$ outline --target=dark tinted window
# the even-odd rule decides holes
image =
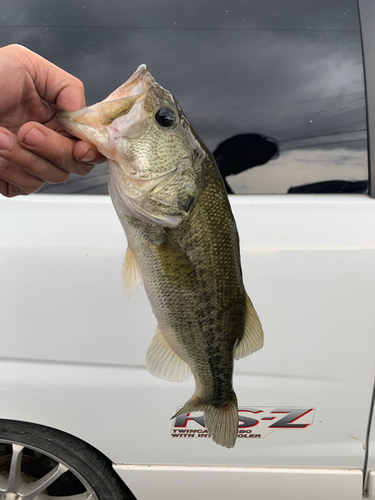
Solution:
[[[230,189],[236,193],[286,193],[291,187],[293,192],[365,192],[367,184],[366,120],[359,24],[356,0],[257,0],[165,1],[139,0],[74,1],[52,2],[48,0],[2,0],[0,19],[0,44],[22,43],[78,77],[85,83],[88,105],[101,100],[128,78],[140,63],[146,63],[158,82],[174,93],[201,137],[215,155]],[[66,185],[48,186],[45,192],[106,193],[107,171],[105,165],[98,167],[86,178],[71,178]]]

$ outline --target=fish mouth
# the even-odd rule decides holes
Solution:
[[[114,158],[116,151],[111,141],[123,134],[125,126],[120,127],[119,122],[124,117],[126,118],[121,121],[126,122],[134,123],[135,119],[127,116],[138,112],[142,109],[149,90],[152,83],[155,81],[145,64],[141,64],[128,80],[101,102],[74,112],[68,111],[59,111],[56,116],[60,122],[69,133],[83,140],[93,143],[98,149],[103,154],[109,158]]]
[[[150,72],[146,64],[141,64],[129,79],[117,89],[108,96],[103,102],[116,99],[142,94],[149,87],[151,83],[155,81]]]

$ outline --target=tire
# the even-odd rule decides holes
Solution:
[[[113,469],[111,461],[90,445],[70,435],[48,427],[24,422],[5,420],[0,420],[0,500],[7,500],[110,500],[136,500],[133,495]]]

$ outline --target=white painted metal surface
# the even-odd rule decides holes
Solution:
[[[153,334],[156,323],[143,290],[129,302],[122,296],[120,271],[126,244],[122,230],[108,197],[50,196],[46,195],[14,200],[0,199],[0,303],[1,319],[0,390],[1,400],[0,417],[40,423],[71,433],[95,446],[117,464],[292,468],[362,469],[365,458],[365,444],[375,368],[374,304],[375,300],[375,219],[375,201],[365,196],[236,196],[231,199],[240,234],[245,285],[264,325],[265,345],[261,351],[235,363],[234,384],[241,407],[314,407],[315,413],[313,424],[304,429],[280,429],[261,439],[239,439],[234,449],[228,450],[215,445],[210,439],[172,439],[170,417],[193,393],[193,381],[177,384],[153,378],[145,369],[145,353]],[[345,479],[358,491],[356,474]],[[148,486],[151,499],[154,485],[151,480]],[[328,494],[320,499],[340,498]]]
[[[375,497],[375,472],[374,470],[370,470],[368,473],[367,481],[367,485],[366,489],[367,493],[369,499],[374,499]]]
[[[148,500],[152,498],[167,500],[174,500],[178,498],[182,500],[204,499],[227,500],[233,498],[237,500],[278,500],[282,499],[297,500],[337,499],[342,500],[362,500],[362,471],[353,469],[325,469],[232,467],[192,467],[140,466],[125,465],[114,467],[117,472],[137,495],[137,500]],[[153,486],[153,497],[150,497],[150,481]]]

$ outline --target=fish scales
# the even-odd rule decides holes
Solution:
[[[191,216],[175,229],[169,229],[168,233],[187,256],[196,272],[197,282],[195,286],[187,289],[177,280],[169,281],[166,287],[163,280],[164,273],[162,265],[158,265],[157,249],[151,247],[147,256],[143,254],[139,262],[141,268],[148,269],[145,280],[146,291],[150,290],[149,296],[154,312],[160,323],[170,326],[179,344],[186,345],[187,352],[180,355],[191,366],[194,376],[202,379],[206,391],[218,405],[226,400],[227,395],[232,391],[233,356],[224,356],[228,351],[232,353],[235,344],[238,339],[238,331],[243,332],[245,295],[238,263],[238,246],[233,253],[231,233],[232,229],[229,205],[220,211],[221,203],[211,203],[209,198],[218,196],[209,186],[203,191]],[[209,176],[208,183],[214,178]],[[152,261],[143,263],[143,259]]]
[[[238,425],[237,399],[232,384],[234,359],[246,356],[263,346],[263,333],[261,324],[243,285],[237,229],[222,179],[213,158],[196,133],[173,96],[154,81],[146,66],[142,65],[129,80],[102,102],[76,113],[62,112],[59,119],[67,129],[76,136],[93,142],[109,160],[110,172],[109,191],[115,208],[126,234],[128,246],[123,265],[124,293],[128,296],[134,294],[142,280],[158,324],[157,331],[146,354],[146,365],[153,375],[172,380],[185,380],[192,372],[197,386],[192,397],[174,416],[203,409],[207,429],[216,443],[229,448],[235,445]]]

